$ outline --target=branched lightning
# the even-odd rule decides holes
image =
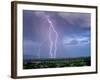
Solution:
[[[50,16],[46,15],[45,19],[46,19],[50,26],[49,27],[48,32],[49,34],[48,35],[50,44],[49,47],[49,54],[50,58],[56,58],[57,48],[58,34],[54,27],[53,23],[50,19]],[[44,40],[43,43],[40,44],[39,48],[38,52],[39,50],[38,57],[39,58],[40,58],[40,54],[42,45],[46,42]],[[52,36],[52,32],[54,32],[55,38],[55,40],[53,40]]]
[[[50,16],[46,15],[46,18],[49,24],[50,24],[49,31],[49,37],[50,45],[50,49],[49,53],[51,58],[55,58],[56,57],[57,47],[58,34],[55,29],[52,22],[49,17]],[[52,38],[52,34],[51,36],[52,30],[55,34],[55,40],[53,42]],[[54,49],[53,51],[53,47],[54,45]]]
[[[50,58],[56,58],[57,48],[58,34],[53,25],[53,23],[50,19],[50,16],[46,15],[45,16],[45,17],[50,26],[49,27],[48,33],[49,37],[50,46],[49,47],[49,54]],[[42,57],[41,56],[40,51],[41,53],[41,48],[45,42],[47,40],[43,41],[39,46],[38,51],[38,58]],[[52,32],[54,32],[55,37],[54,41],[52,37]]]

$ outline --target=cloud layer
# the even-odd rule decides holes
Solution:
[[[89,37],[87,37],[79,36],[81,37],[77,36],[72,37],[68,36],[70,37],[65,37],[63,40],[63,44],[67,46],[83,46],[90,43],[90,41]]]

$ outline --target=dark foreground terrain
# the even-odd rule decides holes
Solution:
[[[42,60],[44,59],[38,60],[24,60],[23,67],[23,69],[32,69],[45,68],[52,68],[65,67],[77,67],[86,66],[90,66],[91,64],[91,58],[89,57],[82,57],[78,58],[74,58],[60,59],[52,59]]]

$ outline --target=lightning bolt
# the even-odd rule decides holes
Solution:
[[[49,52],[50,58],[56,58],[57,48],[58,34],[53,25],[53,23],[50,19],[50,16],[46,15],[46,17],[45,17],[50,26],[49,27],[48,34],[49,32],[48,36],[49,34],[49,40],[50,44],[49,49],[50,47]],[[38,54],[39,59],[41,56],[40,57],[41,48],[45,42],[47,40],[43,41],[40,45],[38,51],[39,51]],[[52,32],[56,33],[55,34],[55,40],[52,39]]]
[[[49,37],[50,45],[50,49],[49,53],[51,58],[55,58],[56,57],[57,47],[58,34],[55,29],[51,20],[50,21],[50,17],[47,15],[46,14],[46,18],[49,24],[50,24],[49,31]],[[52,38],[52,34],[51,36],[52,30],[55,34],[55,39],[53,42]],[[53,44],[54,46],[54,52],[53,49]],[[54,44],[52,43],[54,42]]]

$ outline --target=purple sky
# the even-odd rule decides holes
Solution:
[[[57,42],[56,47],[57,45],[56,58],[76,57],[90,56],[90,31],[91,27],[90,22],[91,18],[91,14],[87,13],[83,13],[67,12],[53,12],[39,11],[23,10],[23,44],[24,58],[27,59],[33,59],[46,58],[50,58],[50,47],[49,32],[50,24],[47,19],[48,17],[51,23],[58,35]],[[51,36],[53,42],[56,38],[55,32],[53,31],[51,31]],[[52,51],[52,53],[55,49],[53,45]]]

